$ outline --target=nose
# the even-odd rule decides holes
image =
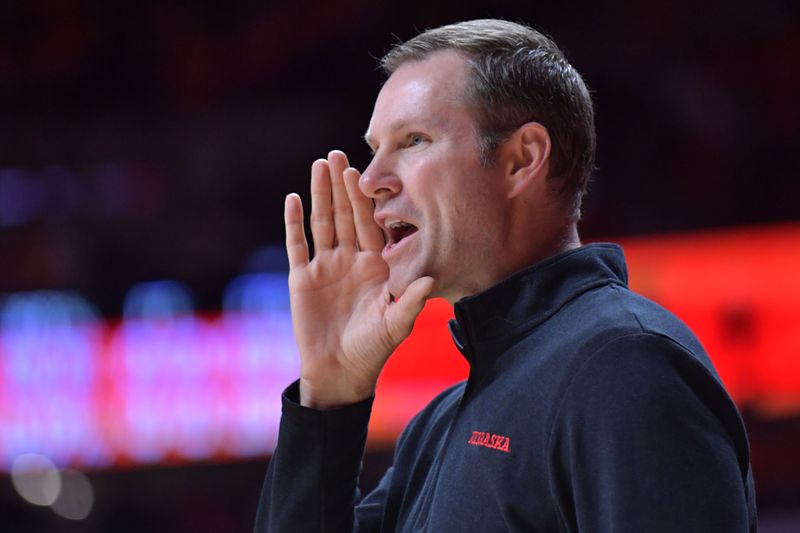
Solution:
[[[394,170],[390,160],[380,154],[376,154],[368,166],[361,175],[359,182],[359,186],[362,192],[367,196],[377,201],[384,200],[399,194],[402,189],[402,182]]]

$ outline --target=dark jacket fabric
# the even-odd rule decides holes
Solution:
[[[556,532],[744,532],[756,530],[755,498],[745,429],[738,412],[697,339],[676,317],[652,302],[629,291],[623,251],[613,244],[593,244],[560,254],[517,273],[484,292],[457,302],[450,332],[470,365],[469,379],[444,391],[411,421],[397,442],[393,464],[374,491],[362,499],[356,487],[372,401],[325,411],[300,407],[297,382],[285,391],[278,444],[269,467],[257,515],[256,532],[422,531],[431,532],[484,532],[517,531]]]

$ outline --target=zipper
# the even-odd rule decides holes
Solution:
[[[426,484],[425,492],[422,496],[419,511],[413,523],[412,531],[427,531],[427,527],[430,517],[430,509],[444,459],[450,449],[450,443],[453,437],[453,430],[464,408],[465,403],[469,396],[475,381],[471,357],[467,348],[461,341],[459,327],[457,323],[448,324],[457,347],[470,363],[470,371],[464,391],[456,406],[447,429],[446,435],[441,448],[441,453],[437,454],[431,467],[432,475],[430,482]]]

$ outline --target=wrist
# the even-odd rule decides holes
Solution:
[[[375,384],[369,386],[333,388],[329,386],[324,387],[320,387],[308,380],[301,378],[299,384],[299,394],[300,404],[305,407],[322,410],[332,409],[346,406],[362,402],[374,396]]]

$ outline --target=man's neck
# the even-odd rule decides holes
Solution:
[[[577,248],[582,245],[575,222],[570,222],[559,232],[553,232],[553,237],[546,240],[540,240],[528,250],[512,250],[508,256],[496,258],[499,260],[506,259],[505,263],[496,263],[491,275],[470,285],[461,286],[459,291],[443,296],[451,305],[464,297],[480,293],[521,270],[555,255]],[[513,256],[514,260],[508,260]]]

